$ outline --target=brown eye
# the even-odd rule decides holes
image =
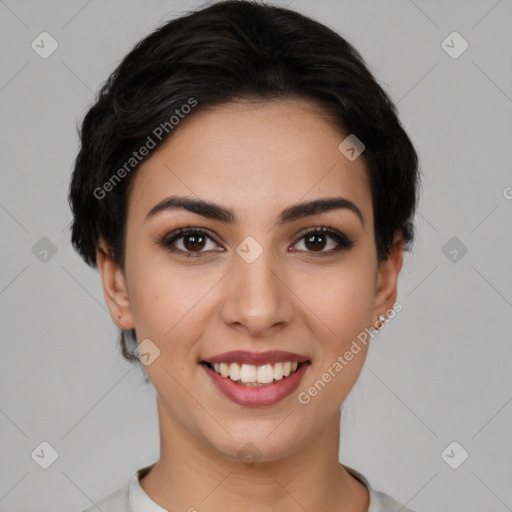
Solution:
[[[312,249],[314,251],[321,250],[325,248],[326,242],[327,237],[323,234],[315,234],[308,235],[305,239],[305,244],[308,249]]]
[[[206,239],[205,235],[199,234],[189,234],[181,237],[183,240],[183,244],[186,249],[192,251],[200,250],[204,247]]]
[[[162,239],[159,243],[171,252],[190,257],[198,257],[203,253],[208,241],[214,242],[211,250],[216,250],[215,248],[217,245],[214,239],[205,232],[201,230],[190,228],[181,228]]]
[[[321,256],[331,255],[345,249],[347,250],[353,247],[354,242],[343,234],[326,227],[322,227],[310,231],[303,235],[300,240],[304,240],[304,245],[306,248],[306,252],[317,253]],[[334,247],[329,250],[324,251],[328,243],[329,238],[334,241]]]
[[[188,257],[200,257],[204,252],[220,251],[214,247],[219,246],[212,236],[208,235],[205,231],[195,228],[189,227],[187,228],[181,228],[164,237],[159,243],[171,252]],[[304,240],[304,249],[300,251],[321,256],[327,256],[335,254],[343,250],[348,250],[353,247],[355,242],[342,233],[327,227],[322,227],[311,230],[302,236],[299,240]],[[209,250],[207,247],[209,240],[213,245]]]

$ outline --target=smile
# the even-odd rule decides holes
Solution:
[[[239,405],[248,406],[269,406],[281,401],[296,389],[311,363],[305,356],[301,356],[287,352],[274,351],[262,353],[254,353],[237,351],[223,354],[201,361],[201,365],[217,389],[225,396]]]
[[[287,361],[288,362],[278,362],[274,364],[267,364],[260,366],[245,364],[241,365],[235,362],[231,363],[206,363],[217,373],[234,381],[244,385],[265,385],[285,378],[297,370],[299,363]]]

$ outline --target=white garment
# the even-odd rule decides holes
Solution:
[[[93,505],[81,512],[97,512],[98,508],[103,512],[169,512],[157,504],[147,495],[140,485],[139,480],[156,464],[152,464],[138,470],[129,483],[97,503],[97,507]],[[342,464],[345,469],[365,485],[369,493],[369,507],[368,512],[413,512],[411,509],[407,508],[399,503],[390,496],[382,492],[373,489],[367,479],[360,473],[354,469],[346,465]]]

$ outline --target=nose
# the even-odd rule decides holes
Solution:
[[[223,322],[231,328],[243,331],[249,336],[256,338],[264,338],[274,335],[276,330],[283,328],[290,324],[293,314],[293,293],[287,285],[284,273],[272,258],[271,251],[265,249],[256,260],[250,263],[246,262],[243,258],[236,256],[233,263],[234,267],[229,274],[226,279],[221,312]]]

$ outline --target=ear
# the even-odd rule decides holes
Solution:
[[[401,233],[397,231],[394,236],[393,243],[387,259],[380,263],[377,275],[372,327],[378,320],[380,315],[386,316],[386,311],[392,309],[396,301],[397,291],[397,284],[399,273],[401,269],[403,261],[403,237]]]
[[[98,267],[101,277],[104,297],[112,319],[115,324],[122,330],[129,330],[134,328],[134,324],[131,312],[125,276],[121,268],[117,264],[112,261],[107,245],[101,238],[99,244],[99,248],[96,254]]]

